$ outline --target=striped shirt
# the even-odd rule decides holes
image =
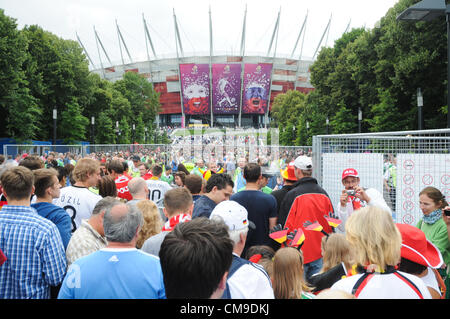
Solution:
[[[107,241],[105,237],[100,235],[89,223],[88,220],[82,220],[81,225],[73,234],[71,238],[67,247],[66,254],[67,262],[68,266],[69,266],[78,259],[84,256],[88,255],[101,249],[107,247]]]
[[[36,210],[32,207],[5,205],[0,212],[0,248],[8,259],[0,268],[0,299],[46,299],[50,298],[50,286],[57,286],[63,281],[66,270],[66,265],[64,247],[57,227],[50,221],[38,215]]]

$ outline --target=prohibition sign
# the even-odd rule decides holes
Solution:
[[[412,188],[408,187],[409,188],[405,188],[403,192],[404,197],[408,198],[412,198],[414,195],[414,190]]]
[[[405,160],[403,164],[404,169],[407,170],[412,170],[414,167],[414,162],[411,160]]]
[[[403,223],[411,225],[412,224],[413,224],[415,219],[413,215],[409,214],[405,214],[402,219]]]
[[[442,176],[441,179],[441,183],[445,185],[450,185],[450,175],[446,174]]]
[[[414,208],[414,203],[412,201],[408,200],[404,201],[403,205],[403,209],[406,211],[412,211]]]
[[[423,176],[422,180],[423,184],[427,185],[431,185],[432,184],[434,179],[433,178],[430,174],[427,174]]]
[[[405,176],[404,174],[403,180],[404,184],[411,185],[414,183],[414,176],[411,174],[406,174]]]

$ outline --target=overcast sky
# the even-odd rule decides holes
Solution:
[[[94,63],[99,65],[99,58],[93,28],[95,28],[113,64],[121,64],[121,59],[116,24],[116,19],[133,61],[143,61],[147,58],[143,21],[142,16],[144,15],[158,57],[176,56],[173,9],[176,15],[185,56],[195,54],[209,55],[209,21],[208,10],[211,5],[214,54],[239,54],[240,43],[245,6],[247,5],[246,54],[266,54],[268,49],[279,10],[281,10],[277,50],[277,56],[290,56],[307,12],[308,16],[302,57],[312,57],[318,45],[330,17],[332,16],[329,34],[324,39],[322,45],[332,46],[335,40],[341,36],[350,21],[350,28],[359,27],[373,28],[376,22],[381,19],[398,0],[226,0],[222,1],[202,0],[23,0],[0,0],[0,8],[5,9],[5,14],[16,19],[20,30],[26,25],[36,24],[62,38],[76,40],[77,33]],[[293,57],[299,58],[301,41]],[[130,61],[123,50],[125,63]],[[105,65],[106,59],[102,54],[102,60]]]

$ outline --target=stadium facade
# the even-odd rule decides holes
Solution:
[[[304,39],[304,28],[307,18],[307,14],[293,51],[289,58],[276,56],[276,50],[280,13],[275,26],[269,48],[266,55],[246,55],[245,48],[246,13],[245,12],[241,40],[241,49],[239,55],[218,55],[213,53],[211,19],[210,14],[210,55],[185,56],[183,50],[176,17],[174,12],[174,19],[176,42],[176,58],[157,58],[144,16],[143,18],[148,61],[134,62],[129,53],[118,26],[119,45],[123,63],[114,65],[109,61],[106,66],[101,61],[100,46],[107,57],[108,56],[94,28],[101,66],[90,70],[105,79],[113,82],[121,79],[126,72],[134,72],[144,75],[160,95],[161,110],[156,120],[158,126],[187,127],[197,124],[213,127],[267,127],[271,120],[270,111],[276,96],[289,90],[295,90],[307,93],[314,89],[310,82],[310,67],[318,50],[311,59],[292,58],[302,34]],[[130,63],[124,63],[122,52],[122,45],[128,54]],[[153,51],[154,59],[150,59],[149,46]],[[328,25],[323,35],[330,29]],[[85,50],[92,65],[92,61]],[[80,44],[84,47],[79,37]]]

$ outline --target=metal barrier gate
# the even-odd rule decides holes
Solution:
[[[393,211],[393,217],[396,222],[415,225],[423,215],[419,207],[419,192],[427,186],[433,186],[437,188],[450,200],[450,129],[433,130],[334,135],[322,135],[313,137],[313,174],[320,184],[328,193],[335,208],[339,203],[339,197],[342,191],[341,175],[343,170],[347,168],[354,168],[360,173],[360,186],[377,188],[383,195],[386,201]]]

